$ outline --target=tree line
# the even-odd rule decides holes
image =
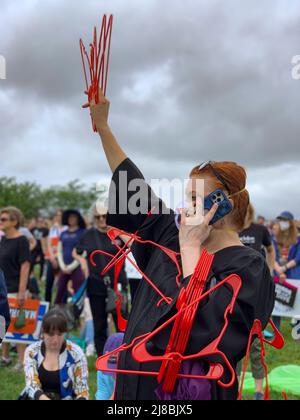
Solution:
[[[78,180],[74,180],[63,186],[52,186],[45,189],[36,183],[26,182],[20,183],[14,178],[0,177],[0,208],[8,206],[15,206],[21,210],[27,220],[38,215],[47,217],[54,213],[56,209],[60,208],[65,209],[79,209],[86,212],[98,198],[99,200],[108,189],[103,185],[95,185],[88,187],[83,184]]]

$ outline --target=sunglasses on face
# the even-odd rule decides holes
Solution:
[[[11,221],[9,220],[11,219],[7,218],[2,217],[1,219],[0,217],[0,222],[3,223]]]
[[[98,220],[102,219],[106,220],[107,219],[107,215],[95,215],[95,219]]]
[[[215,169],[213,165],[214,165],[215,162],[211,161],[207,161],[207,162],[201,164],[198,169],[201,171],[205,169],[205,168],[209,168],[214,175],[222,184],[227,191],[230,192],[230,187],[229,189],[228,185],[225,180],[219,172],[219,171]]]

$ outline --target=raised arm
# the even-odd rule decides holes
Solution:
[[[96,105],[94,101],[93,101],[88,105],[90,108],[92,118],[94,123],[101,138],[103,147],[110,167],[113,173],[123,161],[127,159],[126,155],[118,143],[109,126],[108,121],[109,112],[110,104],[103,94],[100,90],[99,99],[99,104]]]

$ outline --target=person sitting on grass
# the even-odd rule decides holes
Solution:
[[[67,321],[61,311],[57,309],[53,309],[44,316],[42,327],[42,340],[30,346],[27,350],[25,356],[25,369],[26,387],[20,399],[37,400],[89,400],[88,375],[88,369],[86,357],[81,349],[71,342],[64,339],[67,332]]]

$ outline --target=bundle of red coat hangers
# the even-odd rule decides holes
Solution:
[[[126,259],[138,270],[145,280],[161,296],[158,306],[163,302],[170,306],[174,300],[163,294],[149,277],[131,260],[127,246],[132,240],[137,242],[141,245],[149,244],[157,247],[169,257],[176,265],[178,274],[174,280],[174,287],[181,289],[176,304],[177,313],[157,329],[134,339],[132,343],[125,343],[117,349],[99,358],[96,365],[98,370],[106,372],[157,377],[158,384],[162,384],[163,392],[172,393],[179,378],[203,379],[217,381],[222,388],[230,388],[236,380],[236,373],[227,357],[219,348],[229,323],[228,317],[233,312],[238,295],[242,285],[242,279],[234,273],[206,292],[208,277],[214,258],[204,250],[200,258],[194,274],[185,288],[180,287],[181,268],[178,259],[180,254],[151,241],[143,240],[138,236],[138,232],[132,235],[118,229],[111,229],[107,234],[119,251],[115,256],[110,255],[111,261],[103,271],[102,275],[115,266],[115,290],[117,297],[117,311],[120,330],[125,331],[127,323],[121,313],[121,296],[117,287],[120,271]],[[219,336],[196,354],[190,355],[185,354],[199,304],[211,294],[225,284],[231,287],[232,293],[232,299],[224,312],[224,325]],[[274,330],[275,336],[274,340],[270,342],[264,339],[261,322],[256,319],[250,333],[243,378],[238,399],[242,399],[242,391],[251,345],[255,336],[259,338],[261,345],[261,358],[265,369],[266,377],[265,400],[269,399],[268,370],[265,360],[265,343],[277,349],[283,348],[284,344],[283,338],[271,321],[271,325]],[[160,370],[151,372],[123,370],[118,369],[113,370],[108,367],[108,361],[112,355],[116,356],[125,351],[130,351],[133,358],[137,363],[161,362]],[[204,376],[185,375],[181,373],[181,366],[186,361],[198,360],[202,358],[209,359],[212,355],[221,359],[223,363],[210,363],[208,373]],[[161,356],[152,356],[147,349],[147,343],[159,333],[173,323],[172,332],[165,353]],[[121,248],[116,239],[122,235],[127,235],[131,239]],[[222,380],[226,368],[230,372],[231,378],[226,384]],[[99,249],[90,257],[93,264],[95,255],[103,252]]]
[[[113,14],[108,19],[106,15],[104,15],[102,22],[99,39],[96,26],[94,29],[93,40],[89,47],[89,54],[82,39],[80,39],[80,48],[85,80],[86,88],[85,92],[88,96],[89,104],[94,98],[97,105],[99,102],[99,89],[101,89],[105,97],[106,95],[110,57],[111,41],[113,22]],[[95,132],[97,131],[95,126],[93,123],[93,128]]]

